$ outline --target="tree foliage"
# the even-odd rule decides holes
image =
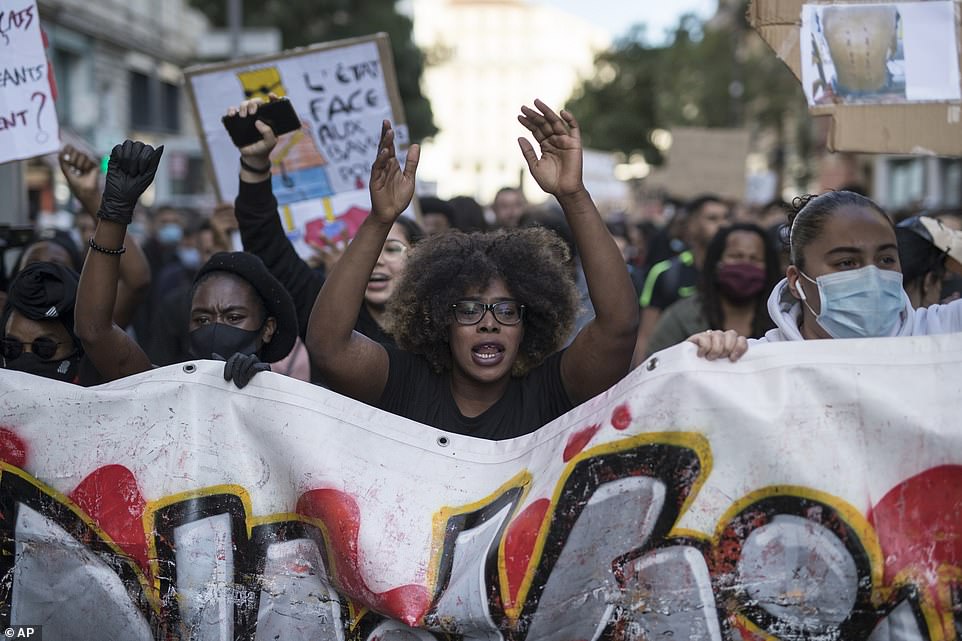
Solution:
[[[430,104],[420,91],[420,79],[424,64],[423,55],[412,40],[412,23],[410,18],[397,12],[394,0],[256,0],[243,0],[243,19],[245,27],[274,27],[280,30],[284,47],[289,48],[346,38],[367,35],[382,31],[387,33],[390,37],[400,93],[412,139],[419,140],[437,133]],[[227,3],[223,0],[191,0],[191,5],[202,11],[215,26],[227,27]]]
[[[656,48],[644,43],[644,27],[637,27],[596,59],[595,74],[577,90],[569,106],[582,123],[587,146],[627,154],[642,153],[648,163],[661,164],[661,153],[651,142],[651,131],[675,126],[742,127],[773,131],[781,146],[788,142],[787,124],[805,120],[805,102],[798,82],[745,22],[744,13],[734,12],[734,24],[713,28],[692,15],[682,16],[670,44]]]

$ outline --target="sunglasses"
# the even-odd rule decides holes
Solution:
[[[13,360],[19,357],[24,351],[24,345],[30,345],[30,351],[40,359],[46,361],[53,359],[61,343],[46,337],[40,337],[36,339],[31,343],[24,343],[14,338],[8,336],[0,339],[0,349],[4,358],[9,360]]]
[[[510,300],[486,304],[479,301],[467,300],[454,303],[452,307],[456,321],[462,325],[473,325],[478,324],[490,309],[496,321],[503,325],[516,325],[522,321],[525,307],[516,301]]]

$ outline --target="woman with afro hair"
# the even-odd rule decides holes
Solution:
[[[555,234],[541,228],[467,234],[452,232],[425,240],[412,250],[396,294],[388,306],[388,325],[399,347],[379,345],[353,330],[365,288],[389,228],[412,199],[420,147],[411,145],[403,171],[394,153],[394,131],[385,120],[370,180],[372,211],[323,286],[312,311],[306,341],[311,358],[333,390],[394,413],[451,432],[493,440],[513,438],[531,432],[613,385],[628,372],[638,321],[638,309],[624,261],[583,184],[581,133],[573,116],[565,110],[559,115],[537,100],[534,109],[522,106],[519,120],[540,144],[541,158],[525,138],[518,139],[528,167],[541,189],[559,199],[581,255],[595,317],[564,350],[576,310],[577,292],[565,262],[570,259],[567,247]]]

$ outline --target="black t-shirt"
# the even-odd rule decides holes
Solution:
[[[512,378],[503,397],[487,410],[476,417],[466,417],[461,414],[451,393],[449,373],[436,374],[425,358],[385,344],[390,362],[388,381],[376,406],[387,411],[443,430],[489,440],[504,440],[531,433],[571,409],[573,405],[564,389],[560,372],[560,364],[563,351],[555,353],[522,378]]]
[[[103,377],[95,367],[89,357],[85,354],[79,363],[78,368],[77,375],[73,383],[85,387],[89,387],[99,385],[105,382]]]

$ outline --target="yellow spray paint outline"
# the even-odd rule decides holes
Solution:
[[[158,510],[187,500],[225,494],[237,496],[243,506],[246,533],[249,541],[254,527],[280,522],[303,522],[317,527],[322,534],[330,578],[333,583],[338,573],[326,524],[319,519],[292,512],[285,512],[259,517],[253,515],[250,495],[241,485],[226,484],[178,493],[146,503],[142,519],[148,547],[149,577],[90,516],[65,495],[16,466],[0,460],[0,474],[13,474],[66,507],[130,567],[140,584],[150,608],[158,615],[161,611],[159,564],[153,523]],[[730,521],[747,508],[763,499],[779,496],[808,499],[831,507],[856,534],[868,558],[873,589],[869,599],[873,606],[881,608],[900,587],[925,585],[929,581],[916,566],[907,567],[894,577],[890,585],[884,585],[884,559],[875,529],[857,509],[836,496],[803,486],[775,485],[754,491],[735,501],[725,512],[711,535],[683,528],[673,528],[665,538],[685,537],[706,542],[716,549]],[[586,459],[627,450],[643,445],[675,445],[689,448],[696,453],[702,467],[678,513],[678,520],[686,513],[710,474],[713,461],[707,438],[692,432],[664,432],[639,435],[633,438],[604,444],[580,453],[567,464],[555,487],[550,508],[546,513],[515,601],[509,599],[504,536],[500,541],[498,563],[501,595],[507,617],[515,623],[519,617],[544,550],[550,522],[566,483],[577,464]],[[510,524],[520,511],[530,490],[532,475],[525,469],[483,499],[462,506],[441,508],[432,518],[432,558],[429,564],[427,587],[433,595],[436,590],[446,526],[451,517],[481,509],[517,486],[523,491],[506,523]],[[929,590],[920,590],[920,606],[932,641],[956,641],[951,607],[944,608],[940,617],[937,605],[930,601]],[[949,584],[962,582],[962,568],[942,563],[937,569],[937,596],[942,605],[951,604]],[[745,628],[767,641],[779,641],[742,614],[736,612],[731,615]],[[369,609],[347,598],[353,630]]]
[[[451,519],[457,516],[476,512],[493,503],[511,490],[517,488],[521,488],[521,493],[516,501],[511,513],[506,518],[505,523],[507,527],[516,516],[530,489],[533,476],[526,470],[522,470],[494,491],[483,498],[467,504],[455,507],[444,507],[435,513],[432,519],[432,541],[431,548],[432,552],[427,573],[428,587],[432,595],[437,593],[441,560],[444,552],[447,525]]]
[[[139,566],[91,517],[68,497],[20,468],[0,460],[0,474],[12,474],[34,487],[44,494],[52,498],[72,512],[76,517],[88,527],[125,563],[132,569],[138,581],[150,607],[157,616],[161,611],[159,589],[155,592],[152,588],[152,583]],[[148,535],[148,565],[154,574],[157,562],[151,558],[150,547],[153,543],[152,538]]]
[[[875,529],[857,509],[839,497],[803,486],[785,485],[774,485],[754,491],[735,501],[722,516],[712,536],[702,538],[711,543],[712,548],[717,548],[724,532],[731,521],[747,508],[763,499],[781,496],[806,499],[827,505],[835,511],[857,536],[869,560],[869,570],[873,588],[870,597],[871,606],[878,608],[887,603],[899,588],[909,585],[924,585],[924,581],[912,582],[908,580],[916,568],[908,568],[894,577],[891,585],[884,585],[884,558]],[[935,605],[929,602],[927,591],[921,590],[920,606],[930,634],[929,641],[955,641],[955,634],[946,635],[944,630],[950,630],[954,623],[951,618],[951,608],[948,609],[948,617],[939,618]],[[780,641],[779,637],[771,635],[740,612],[735,612],[731,615],[745,628],[766,641]],[[951,602],[947,586],[939,581],[939,591],[943,604]],[[962,570],[950,567],[958,577],[962,580]]]

